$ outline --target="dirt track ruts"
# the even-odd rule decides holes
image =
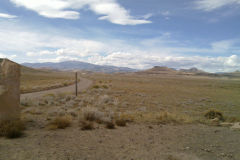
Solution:
[[[21,94],[21,99],[28,98],[32,98],[30,99],[35,98],[42,97],[43,95],[50,94],[54,94],[70,92],[74,93],[75,91],[75,84],[73,85],[69,85],[71,86],[64,87],[48,90],[36,92],[31,93]],[[91,86],[92,82],[91,80],[84,78],[80,78],[80,82],[78,82],[78,91],[80,92],[86,89]]]

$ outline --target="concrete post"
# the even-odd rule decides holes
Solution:
[[[19,118],[20,116],[20,107],[19,109],[20,101],[20,65],[11,61],[7,59],[0,59],[0,121],[10,120],[14,120]]]

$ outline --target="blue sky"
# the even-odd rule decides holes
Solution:
[[[156,65],[177,68],[187,68],[196,67],[211,72],[219,72],[240,70],[240,0],[50,0],[43,0],[39,1],[29,0],[0,0],[0,57],[8,58],[20,63],[27,62],[57,62],[69,60],[77,60],[96,64],[121,66],[142,69],[146,69]]]

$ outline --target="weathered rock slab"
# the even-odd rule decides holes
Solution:
[[[0,121],[17,119],[19,118],[20,110],[19,106],[20,102],[20,65],[9,60],[5,59],[0,59]]]

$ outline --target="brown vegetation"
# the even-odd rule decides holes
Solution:
[[[23,131],[25,128],[25,126],[23,122],[19,120],[14,120],[10,121],[4,121],[0,122],[0,136],[3,136],[9,138],[17,138],[22,136],[23,135]]]
[[[208,119],[215,119],[216,118],[222,121],[226,120],[225,119],[222,113],[222,112],[215,110],[212,109],[212,110],[207,111],[204,116]]]
[[[58,117],[53,120],[49,125],[49,129],[64,129],[70,126],[71,125],[71,121],[70,117],[64,116],[62,117]]]

